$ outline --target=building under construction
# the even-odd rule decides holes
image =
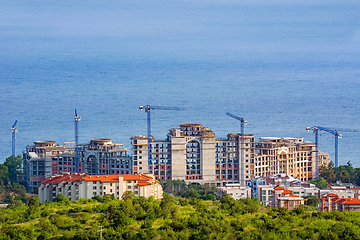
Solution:
[[[148,137],[139,135],[131,138],[132,142],[132,157],[128,156],[127,151],[123,144],[114,144],[111,139],[92,139],[88,144],[79,144],[78,148],[79,156],[79,172],[91,175],[106,174],[122,174],[153,173],[156,179],[167,180],[182,180],[188,183],[207,183],[217,186],[224,186],[228,184],[242,184],[256,176],[266,176],[283,173],[303,181],[308,181],[315,177],[316,171],[316,153],[315,144],[299,138],[262,137],[256,143],[254,135],[234,133],[228,134],[226,139],[216,139],[215,133],[210,129],[199,124],[181,124],[179,128],[170,129],[165,140],[160,141],[151,138],[150,161],[148,161]],[[75,143],[71,142],[60,145],[52,141],[36,141],[33,146],[27,146],[23,153],[24,177],[30,190],[37,187],[39,183],[55,175],[75,172]],[[319,166],[330,163],[330,154],[319,152]],[[241,152],[243,152],[243,169],[241,167]],[[243,136],[243,151],[241,141]]]
[[[33,146],[27,146],[25,151],[23,153],[24,178],[27,184],[29,190],[37,187],[39,183],[55,175],[60,175],[66,173],[75,173],[75,142],[67,142],[61,145],[53,141],[35,141]],[[114,144],[111,139],[91,139],[90,143],[86,144],[81,144],[78,146],[79,156],[79,172],[91,175],[98,174],[132,174],[131,158],[127,154],[127,150],[123,144]]]
[[[181,124],[180,128],[170,129],[166,139],[162,141],[152,139],[151,144],[151,166],[149,166],[148,155],[148,144],[147,137],[139,135],[131,138],[132,142],[133,160],[133,173],[146,173],[150,171],[154,174],[157,179],[165,180],[169,179],[176,180],[183,180],[187,182],[207,183],[218,186],[225,186],[225,184],[240,183],[241,163],[241,134],[235,133],[228,134],[226,139],[216,139],[215,133],[211,129],[204,127],[200,124]],[[307,141],[303,141],[303,138],[285,138],[267,137],[260,138],[259,142],[255,142],[254,135],[248,134],[244,134],[244,181],[249,180],[255,176],[265,176],[283,173],[290,175],[303,181],[307,181],[315,177],[316,168],[315,170],[316,153],[315,144]],[[328,164],[330,160],[330,155],[325,153],[319,152],[319,167],[323,164]]]

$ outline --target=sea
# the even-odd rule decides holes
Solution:
[[[175,128],[184,123],[198,123],[213,130],[218,138],[225,139],[228,133],[240,132],[240,122],[226,115],[227,111],[248,120],[244,133],[255,135],[256,141],[261,137],[301,137],[314,143],[315,137],[312,131],[306,131],[307,127],[320,126],[332,129],[342,129],[343,136],[339,141],[339,164],[351,163],[355,167],[360,167],[360,133],[351,131],[360,129],[360,2],[356,0],[316,0],[312,1],[294,0],[172,0],[168,1],[120,0],[0,0],[0,164],[12,154],[12,126],[17,119],[16,146],[16,155],[21,154],[30,145],[39,140],[55,141],[59,144],[75,141],[74,125],[74,114],[75,108],[81,118],[79,125],[79,143],[87,143],[93,138],[111,138],[115,143],[124,144],[131,156],[131,136],[147,134],[146,112],[139,110],[139,106],[147,105],[185,108],[185,111],[165,110],[154,110],[151,114],[151,131],[155,139],[164,140],[170,128]],[[328,152],[334,162],[335,137],[330,133],[322,131],[319,138],[319,151]]]

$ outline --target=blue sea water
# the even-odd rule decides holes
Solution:
[[[79,143],[86,143],[92,138],[107,137],[131,150],[130,137],[139,134],[146,135],[146,113],[138,111],[140,105],[178,106],[187,111],[155,111],[152,115],[152,134],[157,139],[164,139],[169,129],[177,127],[182,123],[200,123],[212,129],[219,138],[225,138],[229,132],[239,132],[239,122],[225,115],[228,111],[249,120],[244,132],[254,134],[257,139],[264,136],[288,137],[302,137],[306,140],[314,141],[314,133],[305,131],[306,127],[317,126],[350,129],[360,129],[360,78],[359,74],[360,52],[360,2],[355,0],[335,1],[302,1],[298,0],[242,1],[224,0],[174,1],[113,1],[80,1],[1,0],[0,7],[0,163],[11,154],[11,126],[17,119],[16,154],[21,154],[25,147],[37,140],[53,140],[59,143],[74,141],[74,108],[78,109],[81,120],[79,124]],[[355,167],[360,167],[360,133],[343,132],[343,138],[339,140],[339,164],[346,164],[349,160]],[[328,133],[322,133],[320,139],[320,150],[330,153],[334,161],[334,137]]]

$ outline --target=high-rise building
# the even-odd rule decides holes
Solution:
[[[147,137],[139,135],[131,138],[132,142],[133,160],[133,173],[143,173],[152,172],[157,179],[165,180],[169,179],[176,180],[183,180],[188,183],[194,182],[201,183],[207,183],[218,186],[225,186],[225,184],[241,183],[241,134],[237,133],[232,133],[228,134],[226,139],[216,139],[215,133],[211,129],[204,127],[200,124],[181,124],[179,128],[170,129],[165,140],[158,140],[152,139],[151,144],[151,159],[149,167],[148,154],[148,144]],[[294,177],[304,181],[311,180],[315,175],[315,160],[316,162],[315,144],[304,140],[301,138],[293,138],[261,137],[259,141],[255,142],[255,136],[250,134],[244,134],[244,181],[248,181],[255,176],[266,176],[283,173]],[[319,167],[323,164],[328,164],[330,160],[330,154],[319,152]]]
[[[224,185],[227,183],[239,183],[240,175],[240,170],[241,134],[228,134],[227,139],[216,139],[214,133],[211,129],[204,127],[200,124],[181,124],[180,128],[170,129],[166,139],[162,141],[152,140],[151,145],[151,164],[150,168],[157,179],[165,180],[169,179],[176,180],[183,180],[187,182],[209,183],[218,186]],[[148,144],[146,136],[136,136],[131,138],[132,142],[133,158],[133,173],[143,172],[144,173],[149,172],[148,157]],[[253,175],[254,143],[254,136],[247,133],[244,137],[244,153],[245,180],[249,180]]]
[[[256,151],[255,156],[255,175],[260,176],[266,176],[284,173],[294,177],[302,181],[308,181],[315,177],[316,169],[316,160],[315,143],[303,140],[303,138],[294,138],[288,137],[284,138],[272,137],[261,137],[255,146]],[[331,154],[319,152],[319,166],[329,163]]]
[[[27,146],[25,151],[23,153],[23,158],[24,178],[27,184],[29,191],[37,187],[39,183],[55,175],[60,175],[64,173],[75,173],[75,143],[71,142],[65,142],[63,145],[57,144],[53,141],[35,141],[33,146]],[[87,174],[132,174],[132,164],[131,157],[127,156],[127,150],[123,144],[114,144],[111,139],[91,139],[90,143],[86,144],[79,144],[79,172]]]

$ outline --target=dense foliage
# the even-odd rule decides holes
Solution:
[[[206,200],[215,200],[216,198],[216,192],[217,188],[215,186],[211,186],[208,184],[200,185],[202,184],[192,183],[187,184],[183,181],[179,180],[168,180],[165,182],[160,181],[161,184],[165,193],[170,194],[168,195],[176,196],[184,198],[196,198]]]
[[[359,213],[337,212],[326,213],[316,212],[309,212],[304,205],[291,212],[284,208],[274,209],[265,208],[254,199],[235,200],[228,195],[224,196],[220,201],[206,201],[194,198],[190,199],[177,199],[167,195],[160,201],[150,198],[127,196],[127,200],[119,200],[108,195],[89,200],[83,199],[76,202],[71,202],[61,196],[57,199],[57,202],[40,204],[37,198],[30,198],[26,204],[13,204],[4,209],[0,209],[0,239],[99,239],[101,233],[104,239],[360,239],[360,217]]]
[[[0,163],[0,203],[11,203],[14,201],[19,200],[25,203],[26,201],[26,189],[23,185],[19,184],[13,174],[13,156],[9,156],[2,165]],[[15,159],[15,173],[18,174],[22,173],[22,159],[21,155],[17,155]]]
[[[322,166],[320,169],[320,176],[318,180],[314,179],[310,181],[311,183],[315,184],[318,188],[323,189],[330,183],[336,183],[336,181],[339,181],[343,183],[352,183],[358,185],[360,185],[360,168],[354,168],[350,162],[350,160],[346,165],[342,165],[337,168],[339,169],[335,169],[334,163],[330,162],[328,166]]]

